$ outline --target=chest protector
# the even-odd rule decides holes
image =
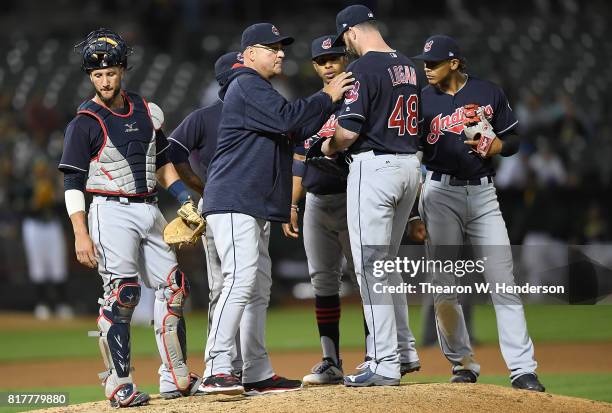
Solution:
[[[129,112],[124,115],[116,113],[90,100],[81,104],[77,113],[91,116],[99,122],[104,134],[104,142],[97,155],[90,160],[86,189],[88,192],[113,195],[142,196],[154,192],[156,183],[156,143],[155,130],[144,99],[135,94],[127,92],[123,95],[129,106]]]

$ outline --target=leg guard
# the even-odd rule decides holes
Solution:
[[[93,333],[99,337],[99,346],[107,371],[100,374],[105,390],[106,397],[120,406],[130,405],[138,393],[132,379],[130,361],[130,324],[132,313],[140,298],[140,287],[136,278],[115,280],[110,286],[105,289],[104,298],[99,301],[101,305],[97,322],[100,331]]]
[[[168,276],[166,286],[160,288],[156,293],[155,311],[154,318],[155,332],[159,351],[164,366],[170,373],[173,382],[177,390],[184,392],[190,391],[192,380],[186,362],[186,329],[183,314],[183,308],[185,301],[189,294],[189,282],[181,270],[175,269]],[[161,385],[163,385],[164,378],[162,374]],[[163,392],[167,389],[159,389]]]

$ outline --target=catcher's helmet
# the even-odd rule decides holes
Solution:
[[[108,29],[100,28],[88,34],[87,38],[74,46],[76,53],[81,53],[83,58],[82,65],[82,70],[88,73],[93,70],[115,66],[122,66],[127,69],[127,57],[133,53],[132,48],[128,46],[123,38],[118,34]]]

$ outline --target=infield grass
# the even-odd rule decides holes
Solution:
[[[66,357],[95,357],[99,355],[95,339],[87,337],[87,331],[96,329],[94,316],[89,320],[83,319],[55,328],[51,325],[31,330],[5,328],[0,331],[0,363],[5,361],[56,359]],[[612,305],[584,306],[567,306],[534,305],[525,307],[529,331],[534,342],[579,342],[612,341]],[[320,346],[313,308],[306,306],[283,308],[273,308],[269,311],[267,333],[268,348],[272,351],[315,350]],[[342,308],[341,329],[343,348],[363,348],[363,325],[360,305],[347,305]],[[480,344],[496,343],[498,339],[494,312],[492,306],[478,305],[474,312],[475,335]],[[132,353],[137,356],[157,356],[152,327],[134,326],[132,330]],[[194,312],[187,314],[188,336],[188,349],[204,349],[207,320],[205,313]],[[410,311],[410,323],[416,338],[421,337],[422,326],[420,306],[411,306]]]

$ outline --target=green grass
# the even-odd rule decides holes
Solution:
[[[15,391],[20,393],[37,392],[43,392],[47,393],[54,392],[67,392],[68,394],[69,404],[78,404],[88,402],[104,400],[103,388],[100,386],[80,386],[78,387],[37,388],[25,389],[19,389]],[[35,409],[40,409],[54,406],[40,406],[40,407],[28,405],[27,407],[0,407],[0,413],[27,411]],[[145,385],[137,387],[141,390],[153,394],[159,393],[159,388],[155,385]],[[5,392],[10,392],[10,390],[2,390]]]
[[[0,369],[3,362],[67,358],[99,357],[98,348],[94,338],[87,338],[87,330],[95,330],[95,317],[91,316],[91,323],[78,322],[62,326],[59,331],[46,326],[34,331],[3,328],[0,332]],[[612,305],[586,306],[568,306],[532,305],[525,308],[530,335],[535,342],[575,342],[612,341]],[[320,345],[318,337],[313,307],[271,308],[268,317],[267,340],[270,351],[318,350]],[[548,391],[552,393],[612,402],[612,372],[599,374],[573,373],[568,375],[554,374],[544,374],[540,376]],[[363,345],[363,332],[361,307],[357,305],[347,305],[342,308],[341,329],[343,347],[361,349]],[[482,343],[497,343],[497,332],[494,312],[492,306],[476,306],[474,313],[476,338]],[[205,344],[206,313],[189,313],[187,317],[188,331],[188,347],[195,352],[202,352]],[[152,328],[136,326],[132,328],[133,354],[139,356],[158,356]],[[71,404],[101,400],[102,388],[98,386],[45,389],[43,391],[69,391]],[[422,322],[419,305],[410,308],[411,326],[417,338],[421,337]],[[509,386],[509,378],[502,376],[481,376],[479,382]],[[445,376],[419,377],[419,382],[445,382],[449,378]],[[21,409],[0,407],[0,412],[11,412],[33,409],[29,406]],[[156,386],[143,386],[143,390],[157,393]],[[33,391],[44,389],[27,389]]]
[[[530,335],[535,342],[575,342],[612,341],[612,306],[607,305],[591,306],[533,306],[526,307],[526,313]],[[32,331],[24,331],[4,329],[0,332],[0,363],[9,361],[53,359],[64,357],[98,357],[98,348],[94,338],[87,337],[87,330],[95,330],[95,319],[92,315],[91,324],[78,323],[73,327],[64,327],[59,331],[48,329]],[[305,307],[275,308],[270,310],[268,318],[267,339],[269,350],[274,351],[309,350],[320,347],[313,308]],[[355,305],[343,306],[341,322],[342,345],[346,348],[361,348],[363,344],[363,329],[361,307]],[[476,337],[481,343],[497,343],[497,332],[494,312],[491,306],[476,306],[474,318]],[[191,313],[187,315],[188,333],[188,348],[192,351],[202,352],[205,344],[206,315],[202,313]],[[152,328],[136,326],[132,328],[133,354],[139,356],[156,356],[157,352]],[[417,338],[421,337],[421,319],[419,306],[412,306],[410,310],[411,326]]]
[[[555,374],[541,374],[540,378],[545,385],[549,393],[571,396],[603,401],[612,402],[612,373],[602,374],[591,374],[581,373],[568,376]],[[75,404],[103,400],[102,388],[98,386],[82,386],[82,387],[35,389],[19,389],[19,392],[33,392],[37,391],[54,392],[68,392],[70,404]],[[510,383],[507,376],[480,376],[479,383],[494,384],[509,387]],[[412,381],[409,376],[405,382],[431,383],[438,382],[444,382],[448,381],[448,376],[431,376],[419,377],[418,381]],[[0,408],[0,413],[16,412],[34,409],[29,406],[21,408]],[[157,386],[139,386],[143,391],[154,393],[158,392]]]

